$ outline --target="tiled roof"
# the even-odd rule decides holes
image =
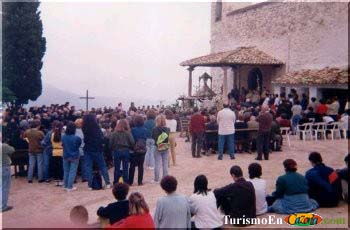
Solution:
[[[308,69],[288,73],[272,82],[273,84],[284,85],[343,85],[348,84],[348,79],[349,75],[348,68],[329,68],[327,67],[323,69],[318,69],[314,70]]]
[[[212,54],[191,59],[180,63],[181,66],[220,66],[240,64],[259,65],[281,65],[285,63],[269,55],[264,52],[259,50],[254,47],[239,47],[234,50]]]

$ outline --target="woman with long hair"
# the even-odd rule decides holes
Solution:
[[[53,150],[52,151],[52,176],[56,183],[56,186],[62,186],[63,184],[62,179],[63,181],[63,151],[62,140],[61,140],[63,129],[63,125],[61,122],[57,121],[54,126],[53,129],[51,136],[51,142]]]
[[[190,207],[192,216],[194,215],[192,226],[199,229],[208,228],[212,229],[221,227],[223,224],[222,220],[222,216],[217,208],[217,204],[216,199],[214,194],[208,187],[208,181],[205,175],[199,175],[195,178],[194,185],[194,193],[189,198]]]
[[[155,226],[152,218],[149,212],[149,208],[142,194],[138,192],[135,192],[129,195],[129,214],[130,214],[127,218],[120,221],[112,225],[107,227],[107,229],[110,228],[124,228],[122,229],[131,228],[142,228],[155,229]]]
[[[129,125],[126,119],[121,119],[116,126],[115,131],[111,134],[109,142],[109,147],[113,153],[114,163],[115,170],[114,168],[114,183],[118,183],[120,177],[121,163],[123,167],[122,170],[123,180],[125,183],[129,183],[129,175],[128,175],[130,156],[130,151],[133,147],[135,143],[133,138],[131,134]]]
[[[177,122],[174,118],[174,114],[171,110],[167,110],[165,111],[166,121],[166,127],[170,129],[169,140],[170,147],[171,159],[174,167],[176,164],[176,150],[175,152],[176,144],[176,134]],[[169,164],[170,162],[170,157],[169,159]]]
[[[95,114],[88,114],[83,117],[83,125],[82,129],[84,136],[84,157],[86,162],[88,181],[88,186],[91,191],[92,187],[92,180],[93,164],[96,163],[98,168],[101,172],[103,177],[107,188],[111,188],[107,167],[104,159],[103,152],[103,134],[97,122]]]
[[[169,136],[170,132],[169,128],[166,127],[166,121],[165,116],[159,114],[156,118],[156,126],[152,131],[152,136],[156,144],[155,152],[154,156],[155,160],[154,181],[151,182],[155,183],[159,183],[160,179],[160,168],[162,164],[163,173],[163,177],[167,175],[168,175],[168,167],[169,145]]]

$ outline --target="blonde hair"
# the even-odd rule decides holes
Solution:
[[[164,115],[158,115],[156,118],[155,123],[156,121],[156,127],[165,127],[166,125],[166,120]]]
[[[126,131],[130,131],[130,127],[128,121],[125,119],[120,119],[122,120],[118,120],[120,121],[118,122],[116,127],[115,130],[121,132]]]
[[[142,194],[138,192],[133,192],[135,193],[130,194],[129,199],[129,211],[130,215],[141,215],[149,212],[149,208]]]

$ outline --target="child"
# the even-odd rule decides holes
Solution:
[[[114,196],[117,201],[118,202],[111,203],[106,207],[100,207],[97,212],[97,216],[108,219],[111,225],[117,222],[122,219],[126,218],[129,214],[129,202],[126,198],[128,194],[129,190],[129,185],[125,183],[116,183],[113,187],[112,191]]]

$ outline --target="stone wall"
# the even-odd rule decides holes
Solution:
[[[302,69],[311,69],[328,67],[342,67],[348,65],[348,3],[344,2],[316,2],[300,2],[296,3],[268,2],[259,3],[254,5],[247,3],[238,3],[222,2],[222,17],[220,21],[215,21],[215,12],[216,2],[212,3],[211,42],[211,51],[212,53],[234,49],[241,46],[254,46],[286,63],[284,68],[270,72],[268,77],[275,78],[287,71],[294,71]],[[214,89],[217,93],[222,84],[222,70],[218,68],[213,68],[212,71]],[[271,89],[270,79],[266,86]]]

